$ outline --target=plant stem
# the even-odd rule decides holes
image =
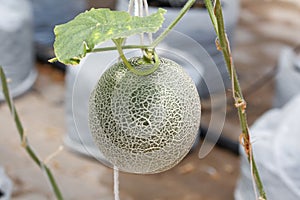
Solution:
[[[151,48],[155,48],[167,35],[175,26],[181,19],[190,8],[192,7],[196,0],[189,0],[181,10],[179,14],[178,15],[168,27],[164,30],[162,34],[158,35],[160,36],[156,38],[150,46]]]
[[[212,1],[207,1],[205,2],[206,6],[206,10],[207,9],[212,22],[213,26],[215,30],[216,34],[218,34],[218,28],[217,21],[216,17],[214,13],[214,9],[212,3]]]
[[[115,44],[119,54],[126,67],[132,72],[137,75],[141,76],[145,76],[150,74],[156,71],[159,66],[160,61],[159,60],[158,55],[153,51],[154,60],[153,67],[150,68],[150,69],[142,71],[135,69],[129,62],[125,56],[123,52],[123,50],[121,44],[123,43],[124,39],[114,39],[113,41]]]
[[[10,111],[14,119],[20,138],[23,146],[28,154],[37,165],[43,170],[44,170],[47,176],[55,195],[57,200],[63,200],[63,197],[51,171],[46,165],[46,164],[41,161],[31,147],[25,134],[23,126],[21,122],[18,114],[12,99],[10,95],[9,89],[7,83],[7,79],[3,69],[1,65],[0,67],[0,75],[3,93],[6,101],[8,105]]]
[[[237,107],[240,124],[242,131],[242,140],[240,141],[244,147],[244,149],[251,167],[251,171],[255,184],[258,189],[259,193],[259,198],[265,200],[267,199],[266,195],[256,164],[253,154],[250,138],[249,128],[247,120],[246,111],[246,102],[243,97],[242,92],[232,58],[229,42],[225,30],[223,16],[222,12],[222,8],[220,0],[216,0],[214,9],[210,0],[204,0],[209,13],[215,30],[218,38],[217,43],[218,48],[222,51],[227,67],[230,77],[232,81],[233,97],[235,102],[235,106]]]
[[[112,46],[112,47],[94,48],[91,52],[88,53],[94,52],[92,53],[97,52],[101,52],[108,51],[117,50],[117,47],[116,46]],[[146,45],[126,45],[121,47],[123,48],[121,49],[146,49],[150,47]]]

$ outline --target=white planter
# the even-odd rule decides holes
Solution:
[[[4,0],[0,0],[0,44],[0,65],[2,65],[9,81],[9,87],[11,91],[11,95],[15,97],[22,94],[30,88],[33,84],[37,77],[37,73],[34,67],[33,40],[33,30],[32,15],[30,6],[27,0],[10,1]],[[0,96],[0,100],[3,100],[5,98],[1,92]]]
[[[280,55],[278,62],[278,69],[276,77],[276,87],[274,101],[274,107],[281,107],[286,103],[294,96],[298,94],[300,94],[300,56],[291,48],[287,48],[283,49]]]
[[[11,180],[9,178],[5,173],[3,168],[0,165],[0,194],[1,192],[0,196],[0,200],[10,200],[13,185]]]
[[[32,4],[34,17],[34,39],[36,43],[41,45],[45,45],[49,47],[52,47],[54,40],[54,35],[53,30],[55,25],[59,24],[64,23],[72,19],[78,14],[86,9],[86,0],[30,0]]]
[[[77,153],[98,159],[100,161],[104,164],[111,166],[105,159],[102,155],[98,148],[94,143],[93,139],[88,126],[88,103],[90,94],[97,81],[107,66],[118,56],[117,52],[113,51],[112,52],[108,52],[92,54],[87,55],[87,57],[82,60],[79,66],[73,67],[71,66],[67,67],[66,82],[66,121],[67,133],[64,140],[65,145],[71,150]]]

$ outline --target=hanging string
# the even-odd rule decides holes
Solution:
[[[119,171],[117,167],[115,165],[113,170],[114,184],[114,200],[120,200],[119,193]]]
[[[135,0],[135,7],[134,16],[144,17],[143,16],[143,0]],[[140,35],[140,45],[144,45],[144,35],[142,32]]]
[[[137,16],[141,17],[145,16],[149,16],[149,8],[147,0],[130,0],[129,2],[128,9],[128,13],[134,15],[132,16]],[[150,45],[153,41],[153,37],[152,33],[148,33],[148,37]],[[142,46],[144,43],[144,34],[140,34],[140,42]]]
[[[139,16],[139,1],[141,0],[135,0],[134,3],[134,16]]]
[[[133,11],[134,1],[136,0],[130,0],[128,7],[128,12],[130,15]]]
[[[147,16],[149,16],[149,8],[147,0],[143,0],[144,8],[146,17]],[[150,44],[154,41],[153,40],[152,33],[148,33],[148,37]]]

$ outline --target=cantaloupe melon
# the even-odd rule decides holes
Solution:
[[[165,58],[160,58],[159,68],[152,74],[145,76],[140,76],[133,73],[127,69],[123,62],[116,63],[104,72],[97,84],[90,97],[89,108],[89,123],[90,129],[96,144],[107,160],[117,167],[118,169],[126,172],[148,174],[161,172],[169,169],[179,163],[189,151],[194,142],[198,132],[201,112],[200,99],[196,88],[192,80],[184,70],[175,62]],[[131,65],[139,70],[149,67],[150,64],[141,65],[139,61],[142,59],[135,57],[128,60]]]

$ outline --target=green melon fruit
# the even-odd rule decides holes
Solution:
[[[90,129],[96,144],[107,160],[117,167],[120,170],[127,172],[148,174],[161,172],[171,168],[181,161],[189,151],[196,137],[200,122],[201,109],[199,96],[192,80],[181,67],[175,62],[165,58],[160,58],[159,68],[152,74],[145,76],[139,76],[129,71],[123,62],[116,63],[104,72],[97,84],[90,97],[89,106],[89,123]],[[132,66],[140,70],[150,66],[140,65],[140,58],[129,58],[129,62]]]

